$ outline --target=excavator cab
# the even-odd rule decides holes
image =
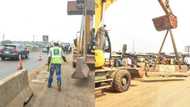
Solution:
[[[122,52],[121,54],[117,54],[117,53],[112,54],[111,40],[110,39],[108,32],[105,28],[106,27],[101,27],[97,33],[96,38],[96,42],[97,40],[96,45],[97,49],[95,51],[95,58],[96,62],[95,67],[98,68],[104,66],[110,66],[117,67],[126,66],[124,65],[126,64],[122,63],[124,59],[125,53],[126,55],[127,45],[125,44],[123,45]]]
[[[96,42],[95,57],[95,66],[96,68],[100,68],[100,67],[104,66],[107,61],[110,61],[111,57],[111,44],[110,39],[108,33],[108,32],[105,28],[105,26],[100,28],[99,29],[96,35]]]
[[[114,91],[120,92],[127,91],[130,85],[131,80],[131,76],[126,67],[122,65],[120,66],[115,66],[114,62],[121,60],[122,56],[123,55],[116,54],[118,55],[112,54],[111,42],[109,37],[108,32],[105,28],[105,26],[98,28],[98,30],[96,36],[96,40],[95,59],[95,68],[96,66],[95,75],[95,88],[96,94],[103,90],[103,89],[110,88]],[[122,50],[125,51],[127,51],[126,50]],[[126,49],[126,47],[124,48]]]

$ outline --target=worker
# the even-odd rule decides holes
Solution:
[[[145,76],[148,77],[148,72],[150,68],[149,63],[149,58],[147,57],[145,57],[144,62],[145,65],[144,66]]]
[[[61,74],[61,66],[63,61],[66,62],[67,62],[67,61],[63,53],[63,50],[62,49],[57,42],[55,42],[53,47],[50,48],[48,60],[48,65],[50,65],[50,69],[48,81],[48,88],[51,88],[52,84],[54,71],[56,71],[57,79],[58,92],[59,91],[61,91],[61,79],[62,81]]]
[[[132,60],[130,56],[129,58],[128,56],[127,61],[128,66],[132,67]]]

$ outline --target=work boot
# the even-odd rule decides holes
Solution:
[[[52,86],[48,84],[48,88],[51,88]]]
[[[48,82],[47,86],[48,88],[52,88],[52,83],[50,82]]]
[[[61,89],[61,81],[57,81],[58,90],[60,93]]]
[[[61,92],[61,88],[62,87],[58,86],[58,91]]]

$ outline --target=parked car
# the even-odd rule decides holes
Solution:
[[[4,44],[4,49],[3,49],[1,57],[3,61],[4,60],[7,58],[16,59],[18,60],[20,56],[22,59],[28,58],[29,54],[29,52],[27,48],[22,44],[6,44],[5,46]]]
[[[3,45],[0,45],[0,56],[1,58],[4,47]]]

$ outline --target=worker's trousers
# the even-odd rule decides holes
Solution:
[[[53,81],[54,70],[55,72],[56,70],[57,79],[57,83],[60,83],[57,85],[61,85],[61,79],[62,81],[61,74],[61,64],[51,64],[50,69],[48,81],[48,87],[51,87],[51,85]]]

